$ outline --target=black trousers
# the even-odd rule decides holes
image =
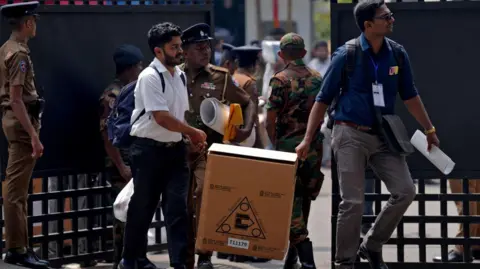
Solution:
[[[131,147],[132,172],[134,176],[134,192],[129,203],[125,233],[123,259],[130,260],[146,257],[147,245],[147,233],[159,201],[162,194],[162,209],[165,219],[168,242],[168,250],[172,267],[185,265],[187,246],[187,235],[189,222],[187,210],[187,198],[189,186],[189,172],[186,151],[186,146],[182,141],[173,145],[169,145],[148,139],[138,138]]]

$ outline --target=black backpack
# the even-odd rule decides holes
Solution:
[[[338,102],[341,97],[347,90],[349,85],[348,84],[349,79],[352,77],[355,67],[357,61],[361,61],[363,56],[360,43],[360,37],[346,41],[346,47],[347,51],[346,58],[346,63],[343,70],[340,86],[340,93],[336,96],[327,110],[328,116],[327,128],[332,129],[334,124],[334,120],[333,118]],[[393,54],[399,68],[398,75],[400,76],[402,73],[405,60],[404,55],[402,51],[402,46],[391,39],[385,38],[392,48]],[[399,83],[402,80],[398,79]]]
[[[145,110],[144,108],[131,125],[131,116],[135,106],[134,91],[137,81],[133,81],[122,88],[119,95],[117,97],[113,108],[107,120],[107,129],[108,137],[113,146],[120,148],[128,148],[134,140],[130,135],[131,127],[139,118],[145,114]],[[151,65],[150,67],[156,71],[160,78],[163,92],[165,91],[165,80],[163,75],[155,66]],[[186,80],[185,75],[183,72],[180,76],[184,85],[186,85]]]

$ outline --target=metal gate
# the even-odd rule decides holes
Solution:
[[[480,2],[457,1],[451,2],[404,2],[386,3],[394,14],[396,21],[391,38],[405,46],[411,61],[417,86],[427,109],[437,129],[442,148],[456,163],[456,168],[447,178],[452,179],[463,179],[463,194],[452,194],[448,192],[447,179],[418,152],[407,158],[412,177],[418,181],[416,198],[411,207],[418,207],[418,215],[405,215],[396,231],[396,237],[392,237],[383,248],[396,248],[396,260],[387,262],[390,269],[403,268],[427,269],[436,268],[475,268],[480,265],[474,263],[433,263],[428,254],[428,247],[437,247],[443,261],[446,261],[449,249],[454,245],[465,245],[465,257],[470,257],[470,245],[480,245],[480,238],[472,238],[469,231],[469,225],[480,222],[480,216],[469,216],[469,201],[480,201],[480,194],[469,194],[468,180],[480,178],[480,168],[476,150],[480,149],[480,121],[474,120],[478,114],[478,100],[480,96],[476,63],[480,62],[480,54],[473,51],[480,40]],[[353,13],[354,3],[339,3],[331,0],[331,19],[332,51],[360,33],[355,24]],[[336,224],[340,199],[337,174],[332,164],[332,268],[334,268]],[[422,129],[408,113],[403,104],[399,101],[397,105],[397,112],[404,120],[410,135],[417,129]],[[380,212],[382,202],[388,201],[389,195],[380,192],[381,183],[377,180],[375,194],[366,194],[366,200],[374,200],[376,215]],[[455,201],[463,201],[463,217],[448,212],[448,208]],[[440,185],[435,192],[427,191],[424,179],[440,179]],[[449,226],[456,228],[461,222],[464,226],[464,237],[457,237],[448,233]],[[419,235],[408,236],[405,232],[406,225],[417,225]],[[406,254],[408,248],[417,248],[418,259],[413,260]],[[434,237],[428,237],[429,229],[435,226],[440,227],[440,234]],[[364,216],[363,223],[374,222],[376,216]],[[355,268],[369,268],[367,263],[362,262]],[[431,215],[432,208],[441,211],[436,215]],[[374,176],[367,172],[367,177]]]
[[[129,43],[138,46],[143,52],[147,63],[154,59],[147,44],[147,32],[152,25],[164,21],[170,21],[184,28],[203,21],[213,26],[213,1],[61,1],[43,0],[39,9],[41,17],[37,30],[37,37],[29,43],[37,79],[37,85],[43,93],[46,103],[40,137],[46,151],[35,167],[28,205],[28,220],[30,244],[45,259],[49,259],[53,267],[59,267],[63,264],[93,260],[110,260],[113,256],[113,249],[106,244],[107,237],[112,234],[112,227],[107,225],[107,219],[112,218],[112,207],[108,200],[110,189],[104,170],[104,150],[99,131],[98,100],[103,90],[114,78],[115,72],[112,57],[113,50],[119,45]],[[151,227],[155,229],[155,242],[148,247],[150,251],[166,249],[166,242],[162,215],[159,208],[156,214],[156,220]],[[0,160],[3,179],[7,158],[5,137],[1,131]],[[8,37],[10,33],[6,23],[2,22],[0,29],[0,36],[2,44]],[[0,214],[0,228],[4,227],[2,206]],[[0,253],[6,245],[2,239]]]

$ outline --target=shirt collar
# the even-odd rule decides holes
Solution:
[[[362,51],[366,51],[367,50],[371,47],[368,42],[363,32],[360,36],[360,45],[362,49]],[[389,43],[385,37],[384,38],[384,44],[386,44],[389,51],[391,51],[391,47]]]
[[[152,65],[156,67],[160,73],[163,73],[168,71],[164,65],[155,57],[151,64]],[[178,76],[181,72],[181,68],[180,70],[179,66],[175,66],[175,74],[178,74]]]

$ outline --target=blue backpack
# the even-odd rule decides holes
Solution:
[[[123,87],[117,97],[111,112],[106,121],[108,138],[112,145],[118,148],[129,148],[133,141],[133,137],[130,136],[131,126],[141,117],[145,114],[145,109],[143,109],[136,119],[131,124],[131,116],[135,106],[134,92],[137,81],[133,81]],[[150,66],[156,71],[160,78],[163,91],[165,90],[165,80],[163,74],[159,72],[155,66]],[[186,79],[184,74],[182,72],[181,78],[184,85],[186,85]]]

